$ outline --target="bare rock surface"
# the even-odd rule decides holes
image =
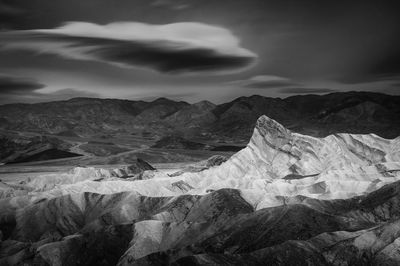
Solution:
[[[400,137],[390,140],[374,135],[335,134],[319,138],[294,133],[271,118],[262,115],[258,120],[249,144],[229,159],[211,158],[171,175],[140,160],[128,167],[109,169],[89,167],[77,167],[68,172],[44,175],[19,185],[0,182],[0,265],[261,265],[399,265],[400,259]]]
[[[178,176],[188,172],[191,173],[200,172],[210,168],[218,166],[227,161],[228,159],[227,157],[220,155],[215,155],[206,160],[201,161],[197,163],[187,166],[183,169],[174,173],[168,175],[172,177],[174,176]]]

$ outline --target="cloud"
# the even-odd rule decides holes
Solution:
[[[152,6],[159,7],[165,7],[174,10],[182,10],[191,7],[191,5],[187,0],[183,1],[179,0],[180,1],[174,0],[157,0],[152,3]]]
[[[13,76],[4,74],[0,74],[0,104],[3,104],[19,102],[41,102],[59,100],[63,100],[72,98],[77,97],[91,97],[93,98],[100,97],[100,95],[96,93],[83,91],[76,89],[69,88],[58,90],[53,92],[45,93],[39,91],[47,86],[40,83],[34,79],[23,77]]]
[[[47,93],[43,93],[36,91],[31,91],[21,94],[15,94],[5,93],[3,94],[0,90],[0,104],[19,103],[31,103],[44,102],[64,100],[79,97],[96,98],[100,98],[101,96],[100,94],[88,92],[76,89],[68,88],[63,89],[53,92]]]
[[[241,71],[253,65],[257,57],[254,53],[241,47],[238,39],[228,30],[223,28],[200,23],[186,22],[161,25],[155,25],[133,22],[118,22],[102,25],[84,22],[70,22],[61,27],[53,29],[17,31],[9,31],[0,35],[5,40],[0,48],[4,50],[29,50],[41,53],[58,55],[68,59],[97,61],[109,63],[123,67],[146,67],[164,73],[174,74],[191,73],[210,73],[217,74]]]
[[[59,90],[49,93],[45,93],[47,94],[42,93],[41,96],[46,98],[46,100],[55,100],[68,99],[78,97],[96,98],[100,98],[100,94],[92,92],[84,91],[76,89],[70,88],[66,88],[64,89]]]
[[[299,87],[301,88],[283,88],[279,90],[280,93],[289,94],[312,94],[329,93],[337,91],[332,89],[326,88],[303,88]]]
[[[12,76],[11,76],[0,74],[0,94],[10,94],[14,95],[23,94],[29,93],[34,91],[45,87],[45,85],[38,83],[36,80],[27,78]]]
[[[267,89],[285,87],[289,86],[300,85],[296,83],[287,78],[283,77],[268,75],[258,75],[245,80],[239,80],[231,82],[229,82],[229,84],[238,85],[242,87],[250,88],[263,89]]]
[[[396,82],[391,84],[392,87],[396,87],[400,88],[400,82]]]

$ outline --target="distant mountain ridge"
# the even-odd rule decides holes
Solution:
[[[75,98],[65,101],[31,104],[9,104],[0,106],[0,129],[23,131],[51,134],[63,134],[63,132],[84,136],[117,132],[135,133],[148,132],[155,135],[164,136],[179,132],[186,137],[226,138],[234,140],[247,141],[250,137],[258,116],[265,115],[277,121],[294,132],[320,137],[335,133],[353,133],[358,134],[373,133],[386,138],[393,138],[400,135],[400,97],[396,96],[367,92],[345,92],[322,95],[308,95],[294,96],[282,99],[259,96],[241,97],[227,103],[216,105],[206,101],[194,104],[162,98],[150,102],[113,99],[81,98]]]

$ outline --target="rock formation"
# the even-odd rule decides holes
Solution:
[[[294,133],[271,118],[262,115],[257,121],[251,140],[247,146],[227,160],[210,160],[210,165],[199,171],[184,171],[171,176],[140,161],[133,167],[112,169],[76,168],[69,172],[39,177],[16,188],[2,182],[0,188],[9,191],[21,190],[19,193],[4,193],[0,202],[0,229],[2,237],[0,244],[0,265],[16,265],[24,263],[28,265],[261,265],[398,265],[400,261],[400,138],[390,140],[374,135],[335,134],[319,138]],[[130,170],[132,175],[142,174],[142,178],[127,178]]]

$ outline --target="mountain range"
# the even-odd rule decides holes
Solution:
[[[193,104],[161,98],[150,102],[111,99],[75,98],[65,101],[31,104],[9,104],[0,106],[0,129],[24,132],[35,132],[43,134],[52,134],[60,136],[98,136],[116,133],[131,134],[141,136],[153,136],[160,137],[170,135],[180,135],[191,139],[198,138],[217,140],[223,140],[227,139],[232,141],[246,143],[252,134],[252,130],[258,117],[265,115],[277,121],[292,131],[318,137],[326,136],[333,133],[354,133],[358,134],[373,133],[386,138],[393,138],[400,135],[400,97],[368,92],[347,92],[322,95],[314,95],[294,96],[282,99],[257,96],[241,97],[227,103],[216,105],[206,101]]]

